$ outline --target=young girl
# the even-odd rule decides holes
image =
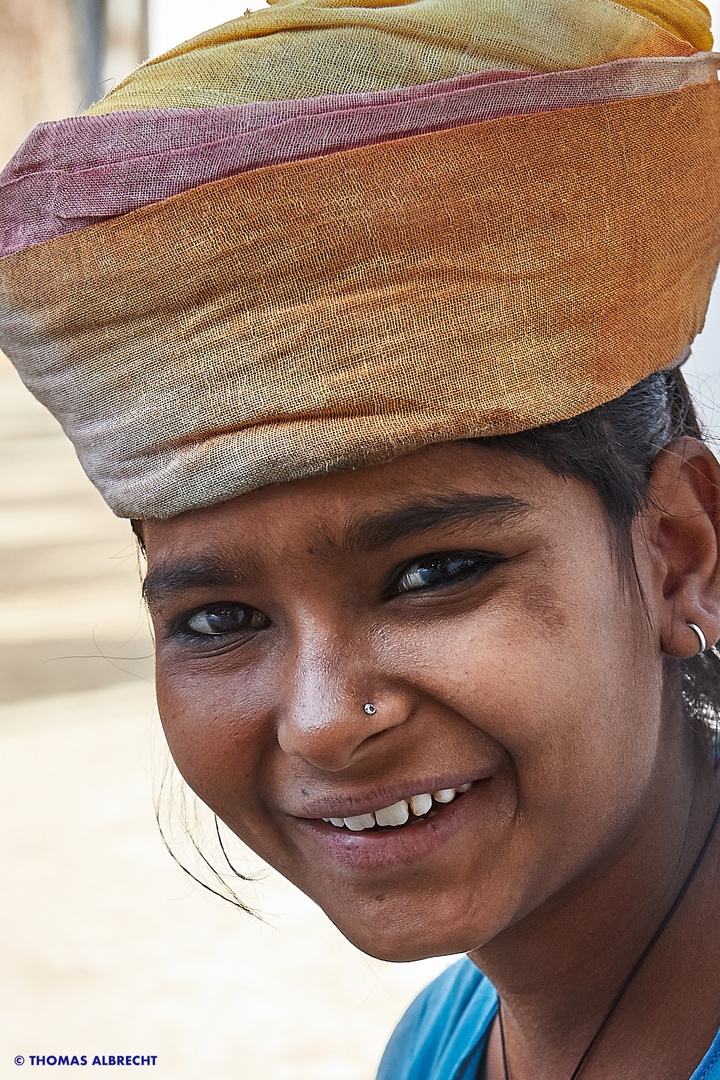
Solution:
[[[714,738],[720,692],[713,644],[720,636],[720,469],[702,440],[678,365],[701,326],[719,250],[718,81],[705,8],[691,0],[665,4],[416,2],[360,6],[285,1],[195,39],[140,69],[84,117],[37,129],[3,176],[0,343],[71,434],[85,467],[117,512],[132,518],[149,560],[145,591],[156,629],[158,703],[172,753],[187,782],[240,838],[314,899],[357,947],[389,961],[467,952],[415,1002],[393,1036],[380,1069],[381,1080],[513,1080],[720,1077],[720,838]]]

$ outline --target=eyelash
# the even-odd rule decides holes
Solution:
[[[403,566],[395,577],[393,585],[385,595],[389,598],[395,596],[405,596],[415,592],[428,592],[442,589],[450,585],[482,576],[504,560],[501,556],[485,552],[471,551],[436,552],[410,561]],[[402,581],[414,572],[419,575],[425,572],[429,576],[434,572],[441,573],[444,566],[448,571],[442,579],[434,582],[426,581],[409,588],[400,588]],[[450,569],[453,563],[466,565],[453,574]]]
[[[409,561],[395,574],[393,582],[384,595],[385,599],[406,596],[415,592],[434,592],[469,579],[483,576],[495,566],[504,561],[501,556],[479,551],[454,551],[434,553]],[[179,617],[169,628],[169,637],[182,637],[197,643],[207,644],[244,633],[248,634],[267,628],[271,623],[263,613],[249,605],[220,602],[202,607]],[[207,626],[212,626],[211,619],[230,615],[242,623],[236,629],[210,633],[194,630],[191,625],[192,621],[204,615]],[[447,570],[441,580],[421,582],[413,587],[401,588],[403,580],[414,572],[418,575],[426,574],[429,579],[434,572],[442,575],[443,567]],[[458,568],[456,572],[452,572],[453,562]]]
[[[206,605],[181,616],[170,625],[168,636],[185,638],[197,643],[207,644],[240,634],[248,635],[258,630],[265,629],[271,623],[263,613],[249,605],[229,602],[218,602],[220,603]],[[216,633],[206,633],[193,629],[191,624],[194,619],[205,616],[206,621],[229,615],[241,620],[247,615],[246,625],[239,625],[236,629],[223,631]]]

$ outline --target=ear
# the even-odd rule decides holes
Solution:
[[[662,652],[675,657],[688,657],[699,652],[699,638],[688,624],[693,623],[700,627],[710,647],[720,637],[720,466],[709,449],[697,439],[684,437],[672,441],[663,449],[654,462],[649,485],[647,506],[636,522],[636,538],[644,540],[642,556],[636,543],[636,555],[650,577],[650,588],[643,582],[655,629],[659,633]]]

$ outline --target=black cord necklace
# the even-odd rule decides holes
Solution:
[[[576,1079],[601,1034],[610,1020],[620,1001],[678,908],[689,888],[702,862],[720,820],[720,806],[719,806],[700,851],[672,904],[638,959],[616,995],[602,1021],[579,1060],[568,1080]],[[504,1075],[504,1080],[510,1080],[507,1058],[507,1051],[502,1012],[502,1002],[498,1000],[498,1017]]]

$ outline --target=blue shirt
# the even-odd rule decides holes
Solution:
[[[449,968],[425,988],[411,1005],[396,1028],[384,1053],[376,1080],[475,1080],[487,1044],[490,1028],[497,1010],[497,993],[492,985],[469,959],[464,958]],[[720,1080],[720,1031],[711,1046],[689,1080]]]

